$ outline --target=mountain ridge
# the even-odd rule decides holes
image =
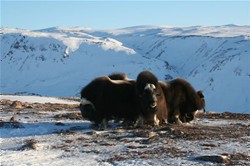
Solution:
[[[40,30],[26,30],[1,28],[1,93],[34,93],[49,96],[78,96],[81,88],[97,76],[106,75],[115,72],[125,72],[130,78],[134,79],[141,70],[150,70],[158,76],[160,80],[167,80],[179,77],[186,78],[197,89],[202,89],[205,94],[208,105],[208,109],[218,112],[224,111],[249,113],[250,107],[249,97],[250,71],[249,65],[250,59],[250,26],[222,26],[204,27],[200,26],[184,27],[158,26],[139,26],[113,30],[96,30],[85,27],[57,27]]]

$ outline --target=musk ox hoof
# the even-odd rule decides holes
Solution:
[[[179,119],[178,119],[175,121],[177,125],[183,125],[182,121]]]

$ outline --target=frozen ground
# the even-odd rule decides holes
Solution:
[[[1,96],[0,109],[0,157],[1,165],[88,165],[220,165],[224,164],[235,165],[249,165],[250,159],[250,114],[221,113],[199,113],[197,119],[190,124],[186,124],[182,126],[174,125],[168,125],[158,128],[154,128],[147,126],[143,128],[134,128],[130,126],[124,126],[118,123],[111,122],[108,130],[104,131],[99,131],[94,129],[89,121],[82,119],[78,106],[78,104],[72,104],[52,103],[52,98],[44,98],[45,102],[34,102],[35,97],[28,97],[33,100],[22,100],[22,102],[14,102]]]
[[[30,97],[32,96],[26,96],[10,95],[0,95],[0,100],[5,99],[13,101],[17,100],[17,101],[33,103],[50,103],[67,104],[78,104],[78,102],[70,100],[63,99],[51,97],[34,96]]]

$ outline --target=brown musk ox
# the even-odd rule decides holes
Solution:
[[[93,122],[97,125],[101,125],[104,129],[106,128],[109,120],[116,118],[120,119],[124,119],[134,121],[139,117],[136,111],[135,90],[135,81],[121,80],[112,80],[106,76],[102,76],[104,77],[99,77],[90,82],[90,83],[81,90],[80,108],[83,118],[87,119]]]
[[[164,123],[167,120],[168,116],[167,107],[164,94],[156,76],[152,73],[148,71],[143,71],[137,76],[136,83],[136,88],[137,104],[137,108],[140,115],[136,123],[136,127],[138,125],[142,125],[144,121],[145,121],[151,124],[152,124],[153,122],[154,126],[159,126],[160,123]]]
[[[203,109],[203,105],[200,97],[191,85],[191,84],[186,81],[186,80],[179,78],[178,78],[168,82],[159,82],[164,92],[169,112],[168,117],[168,121],[169,123],[173,123],[182,124],[182,122],[189,122],[193,120],[197,111]]]

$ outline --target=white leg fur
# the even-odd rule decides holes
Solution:
[[[157,118],[157,115],[154,115],[154,126],[157,126],[158,128],[160,120]]]
[[[194,120],[196,120],[196,116],[198,112],[203,112],[203,110],[196,110],[193,115],[194,117],[193,121]]]
[[[176,123],[181,125],[182,123],[180,119],[179,120],[179,115],[176,115],[175,118]]]

